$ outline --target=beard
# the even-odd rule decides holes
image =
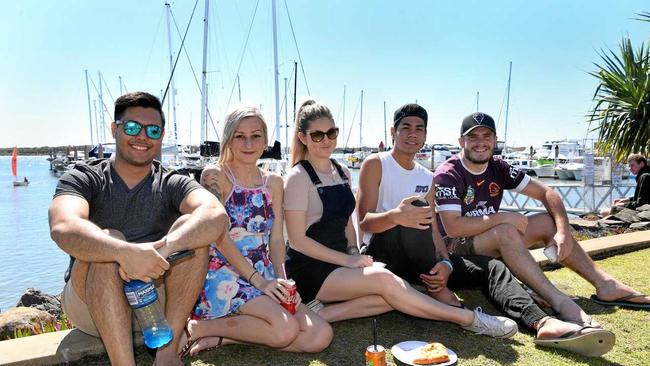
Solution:
[[[463,150],[464,157],[472,163],[477,164],[483,164],[487,163],[491,159],[492,159],[494,152],[493,148],[489,150],[489,156],[484,159],[478,159],[473,156],[472,155],[471,151],[469,148],[465,147]]]

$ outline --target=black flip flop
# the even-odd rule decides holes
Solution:
[[[618,299],[612,300],[604,300],[597,297],[597,295],[593,295],[590,297],[591,301],[601,305],[608,306],[615,306],[632,308],[641,309],[650,309],[650,303],[640,303],[629,301],[631,299],[635,298],[644,297],[648,295],[637,293],[624,296]]]

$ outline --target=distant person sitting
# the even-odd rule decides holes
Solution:
[[[124,282],[136,279],[146,282],[154,281],[165,309],[165,316],[173,332],[173,341],[157,350],[155,365],[183,365],[177,353],[178,342],[189,315],[202,288],[208,265],[208,244],[225,235],[229,221],[225,209],[214,196],[193,179],[165,169],[154,158],[160,155],[165,122],[159,100],[150,93],[136,92],[121,96],[115,102],[115,120],[110,127],[116,142],[116,153],[112,159],[98,159],[88,163],[78,163],[59,180],[49,211],[51,237],[61,249],[71,256],[71,262],[65,277],[66,284],[62,295],[62,308],[73,324],[84,333],[100,337],[113,365],[135,365],[132,337],[132,312],[123,289]],[[192,248],[196,252],[192,258],[171,265],[166,259],[171,253]]]
[[[29,183],[29,179],[28,181],[27,177],[24,177],[24,183]]]
[[[619,212],[624,208],[635,209],[645,204],[650,204],[650,166],[649,168],[645,157],[639,154],[630,154],[627,159],[629,170],[636,175],[636,186],[634,196],[620,199],[615,199],[611,208],[605,208],[600,211],[601,216],[605,216]]]

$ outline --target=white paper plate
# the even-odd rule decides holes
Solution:
[[[427,342],[417,341],[405,341],[395,345],[391,348],[391,352],[393,356],[398,360],[405,364],[410,365],[417,366],[412,362],[419,357],[419,353],[420,349],[427,344]],[[458,358],[457,354],[453,351],[451,349],[447,348],[449,356],[449,361],[442,363],[433,364],[431,365],[442,366],[453,365],[457,363]]]

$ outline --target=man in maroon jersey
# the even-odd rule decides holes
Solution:
[[[634,307],[650,308],[650,298],[637,292],[597,267],[570,233],[568,218],[561,197],[549,187],[531,178],[502,160],[493,157],[493,150],[496,145],[496,130],[493,118],[484,113],[475,113],[463,119],[459,141],[462,151],[439,166],[435,173],[438,226],[450,252],[461,255],[476,254],[500,257],[517,277],[530,287],[552,306],[561,319],[585,323],[592,323],[591,319],[567,296],[553,286],[533,259],[528,249],[537,244],[545,245],[552,252],[556,252],[556,261],[575,271],[595,287],[597,293],[591,298],[596,302],[608,305],[613,304]],[[528,216],[512,212],[499,212],[504,189],[512,190],[542,202],[548,212]]]

